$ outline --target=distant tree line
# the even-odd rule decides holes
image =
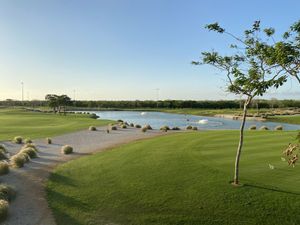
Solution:
[[[167,109],[186,108],[211,109],[236,109],[240,108],[243,104],[243,100],[223,100],[213,101],[205,100],[201,101],[187,100],[172,100],[154,101],[150,100],[140,101],[139,100],[133,101],[103,101],[105,100],[97,101],[72,101],[68,99],[67,104],[68,108],[78,107],[79,108],[101,108],[124,109],[153,108],[163,108]],[[257,99],[252,101],[250,108],[288,108],[295,107],[300,108],[300,100],[279,100],[275,99],[267,100],[261,99]],[[4,101],[0,101],[0,106],[5,107],[21,106],[37,108],[38,107],[45,107],[49,106],[49,102],[45,100],[20,101],[8,99]]]

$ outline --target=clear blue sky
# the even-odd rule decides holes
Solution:
[[[0,99],[12,98],[21,99],[21,81],[25,84],[25,99],[43,99],[46,93],[68,94],[73,98],[73,90],[76,90],[76,99],[156,99],[155,89],[160,87],[160,99],[220,99],[235,98],[223,92],[224,78],[209,66],[197,67],[190,65],[191,61],[197,59],[202,51],[214,49],[225,52],[228,45],[229,39],[214,33],[210,33],[203,29],[205,24],[217,21],[225,27],[238,34],[251,25],[254,20],[260,19],[263,25],[273,26],[280,32],[285,30],[294,22],[300,19],[300,2],[296,0],[276,1],[201,0],[117,0],[0,0]],[[300,98],[299,86],[294,82],[289,82],[276,93],[271,93],[265,97],[288,98]]]

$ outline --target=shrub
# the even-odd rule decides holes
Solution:
[[[7,150],[5,146],[1,144],[0,145],[0,150],[6,153],[7,153]]]
[[[50,138],[46,138],[46,143],[48,144],[52,144],[52,139]]]
[[[25,154],[21,154],[19,153],[11,157],[10,161],[12,166],[16,168],[20,168],[24,166],[24,165],[27,161],[26,155],[27,156],[29,156]]]
[[[146,128],[148,127],[143,127],[142,129],[141,127],[141,131],[145,133],[148,129]]]
[[[123,123],[124,121],[120,119],[116,121],[119,123]]]
[[[194,131],[198,130],[198,127],[194,126],[193,128],[192,126],[192,130],[194,130]]]
[[[8,163],[4,161],[0,161],[0,175],[4,175],[8,173],[9,173],[9,167]]]
[[[172,130],[180,130],[180,128],[178,127],[173,127]]]
[[[73,148],[71,146],[67,145],[66,145],[61,148],[61,152],[64,154],[69,154],[73,153]]]
[[[186,128],[186,130],[192,130],[194,128],[190,125],[189,124]]]
[[[256,130],[257,129],[256,125],[251,125],[249,128],[249,130]]]
[[[89,115],[89,118],[96,119],[98,119],[100,117],[94,113],[93,113]],[[89,114],[88,112],[87,114]]]
[[[112,130],[117,130],[117,127],[116,126],[112,126],[111,129]]]
[[[26,154],[31,158],[36,158],[37,157],[37,153],[35,149],[30,147],[26,147],[28,148],[24,148],[19,152],[25,154]]]
[[[15,198],[16,194],[15,190],[10,186],[5,184],[0,184],[0,199],[3,200],[10,202],[11,201]]]
[[[147,130],[152,130],[152,128],[148,123],[147,125],[143,126],[147,128]]]
[[[0,221],[4,221],[7,217],[8,213],[8,209],[9,205],[7,201],[3,200],[0,200]]]
[[[26,138],[24,141],[25,144],[31,144],[32,142],[33,141],[29,138]]]
[[[20,136],[16,136],[16,138],[15,136],[13,142],[17,144],[22,144],[23,140],[24,139]]]
[[[23,157],[24,161],[24,163],[26,163],[30,161],[30,156],[29,155],[25,153],[19,152],[18,155],[21,155],[19,156]]]
[[[275,130],[279,131],[277,130],[283,130],[283,126],[279,125],[280,126],[277,126],[273,129]]]
[[[22,147],[22,149],[29,148],[33,148],[37,153],[38,151],[37,147],[33,144],[26,144]]]
[[[96,131],[98,129],[94,126],[90,126],[89,129],[91,131]]]
[[[261,129],[259,130],[269,130],[269,128],[265,126],[263,126],[259,128]]]
[[[141,125],[137,124],[136,123],[135,128],[141,128]]]
[[[163,126],[159,129],[162,131],[166,132],[171,129],[167,126]]]
[[[126,126],[128,125],[124,124],[120,126],[122,127],[120,128],[126,129],[128,127]]]
[[[0,160],[6,160],[7,158],[7,156],[5,150],[1,149],[0,150]]]
[[[130,127],[134,127],[134,124],[132,123],[130,123]]]

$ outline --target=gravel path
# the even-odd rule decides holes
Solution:
[[[9,209],[9,218],[2,224],[13,225],[54,225],[55,221],[50,209],[48,207],[44,187],[51,170],[58,164],[74,158],[95,152],[102,151],[109,148],[136,140],[162,135],[163,133],[157,130],[153,130],[142,133],[140,129],[132,128],[117,130],[107,134],[106,131],[106,127],[99,127],[97,131],[81,131],[52,138],[53,144],[49,145],[46,144],[44,139],[36,140],[34,142],[39,150],[39,158],[34,159],[23,167],[25,168],[17,169],[11,169],[10,173],[0,177],[0,183],[6,183],[13,186],[17,192],[17,198],[11,202]],[[1,142],[7,147],[10,154],[12,155],[20,151],[21,145],[13,144],[9,142]],[[61,155],[60,150],[61,146],[65,145],[68,144],[74,147],[74,153],[70,155]]]

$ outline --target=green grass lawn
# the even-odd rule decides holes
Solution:
[[[15,136],[22,136],[25,138],[37,138],[48,137],[56,136],[62,134],[79,130],[86,129],[91,125],[99,126],[108,124],[111,121],[103,120],[97,120],[89,118],[87,115],[80,115],[68,114],[67,116],[44,113],[32,112],[25,111],[20,109],[0,109],[0,140],[11,140]]]
[[[286,123],[295,124],[300,124],[300,115],[293,115],[291,116],[276,116],[268,118],[269,121],[278,122]]]
[[[244,151],[242,155],[240,175],[243,186],[234,188],[230,183],[233,175],[233,167],[238,137],[238,131],[206,131],[175,134],[137,142],[121,146],[111,150],[71,161],[56,168],[47,184],[47,195],[49,203],[58,224],[104,224],[133,225],[185,225],[226,224],[232,225],[247,224],[300,224],[300,164],[294,168],[288,167],[286,162],[281,161],[281,154],[283,149],[289,142],[294,141],[296,132],[278,131],[247,131]],[[269,168],[269,164],[276,166],[273,170]]]

